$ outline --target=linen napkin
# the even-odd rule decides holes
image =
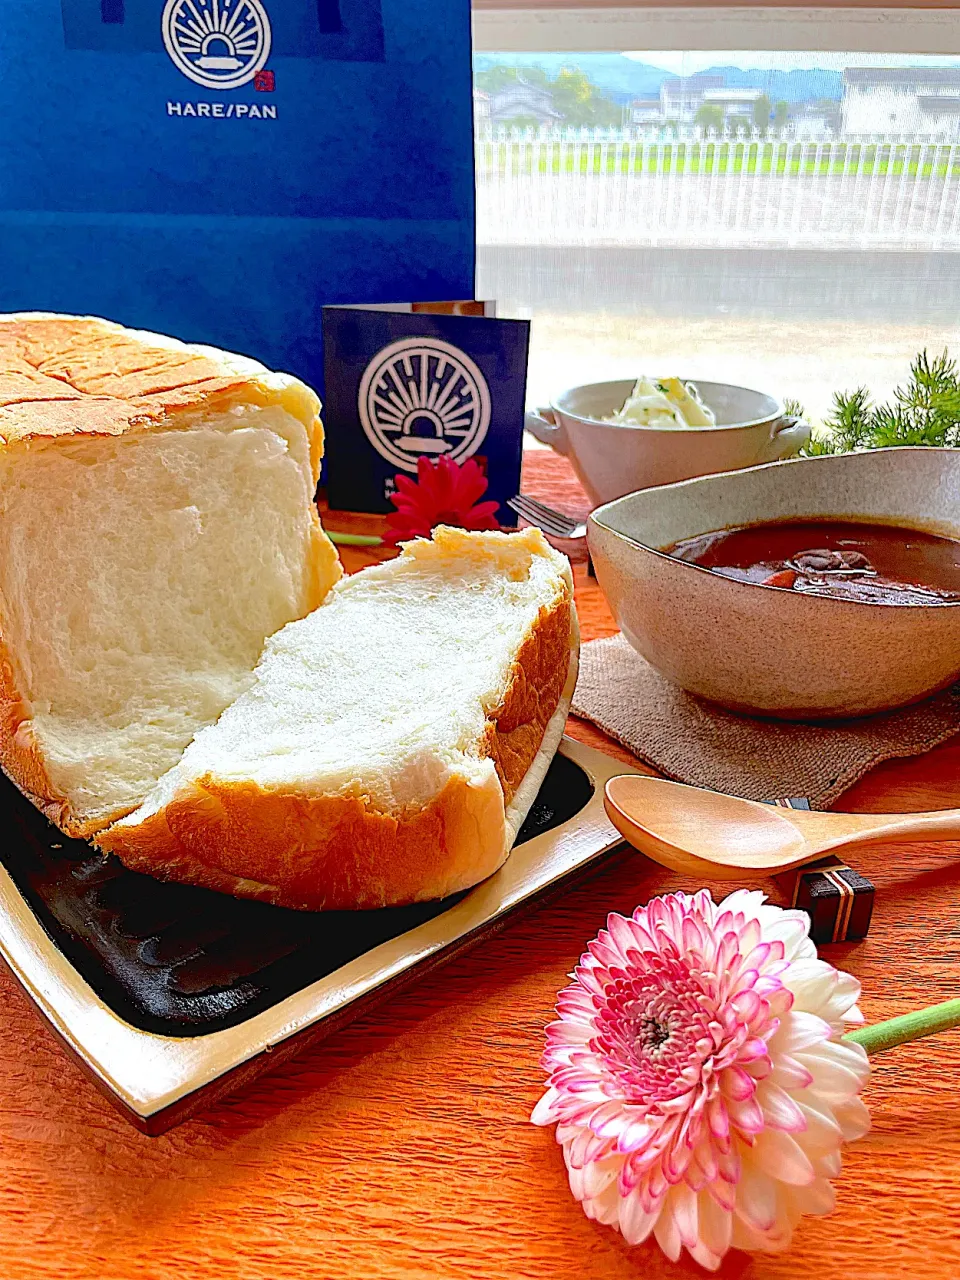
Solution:
[[[572,709],[575,714],[592,722],[663,774],[675,780],[757,800],[804,796],[815,810],[829,807],[842,793],[883,760],[921,755],[960,732],[960,684],[913,706],[872,717],[815,723],[766,720],[733,713],[685,692],[658,673],[620,635],[587,643],[581,650],[580,672]]]

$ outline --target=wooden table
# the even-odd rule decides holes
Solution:
[[[10,976],[0,973],[4,1014],[0,1034],[0,1280],[133,1280],[376,1280],[380,1277],[563,1280],[704,1276],[694,1263],[669,1264],[652,1244],[631,1251],[613,1231],[588,1222],[569,1194],[561,1156],[550,1132],[531,1127],[527,1117],[540,1092],[542,1031],[567,974],[610,910],[626,912],[664,890],[700,888],[634,854],[615,855],[597,875],[312,1050],[162,1138],[144,1138],[113,1111],[62,1052]],[[960,1030],[880,1055],[867,1094],[874,1131],[846,1153],[835,1215],[803,1222],[790,1253],[779,1257],[730,1256],[719,1275],[743,1277],[950,1278],[960,1275]],[[825,955],[863,980],[862,1008],[870,1021],[958,995],[960,886],[955,847],[917,845],[859,854],[856,863],[879,887],[873,926],[864,943],[827,947]],[[960,740],[916,760],[882,765],[844,798],[850,809],[929,808],[960,804]],[[524,489],[572,510],[585,509],[586,501],[562,460],[540,452],[528,455]],[[582,547],[574,565],[584,639],[613,632],[613,623],[596,584],[587,578]],[[571,734],[627,759],[604,735],[572,720]],[[370,518],[336,515],[327,522],[336,529],[370,529]],[[343,559],[352,570],[371,560],[371,553],[347,551]]]

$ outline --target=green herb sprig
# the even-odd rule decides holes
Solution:
[[[940,447],[960,447],[960,372],[946,350],[932,359],[924,349],[911,363],[909,380],[895,390],[892,401],[882,405],[874,405],[866,388],[861,387],[852,392],[835,393],[833,412],[824,424],[825,433],[815,433],[801,452],[803,456],[823,456],[861,450],[909,445]]]

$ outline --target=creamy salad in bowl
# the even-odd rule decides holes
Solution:
[[[619,410],[602,421],[623,425],[662,427],[703,427],[716,425],[716,415],[702,401],[694,383],[684,383],[677,377],[658,379],[641,376]]]

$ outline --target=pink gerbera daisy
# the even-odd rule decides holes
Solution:
[[[531,1117],[539,1125],[556,1124],[573,1192],[589,1217],[618,1228],[631,1245],[653,1236],[673,1261],[684,1247],[705,1267],[715,1270],[729,1247],[776,1252],[787,1247],[801,1214],[827,1214],[835,1203],[830,1179],[840,1171],[840,1145],[866,1133],[870,1119],[858,1095],[870,1072],[863,1048],[840,1040],[845,1030],[863,1020],[857,1007],[860,983],[817,958],[805,913],[769,905],[761,892],[740,890],[716,904],[707,891],[656,898],[629,918],[612,913],[557,1001],[559,1019],[549,1027],[543,1062],[549,1087]]]

